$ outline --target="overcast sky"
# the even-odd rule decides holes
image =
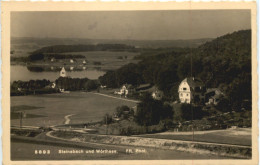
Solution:
[[[75,12],[12,12],[11,17],[11,37],[48,37],[71,38],[107,39],[126,39],[149,40],[161,40],[184,39],[209,38],[213,38],[239,30],[251,28],[250,10],[198,10],[196,11],[181,10],[177,11],[97,11]]]

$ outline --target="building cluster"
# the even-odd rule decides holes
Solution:
[[[78,61],[78,62],[83,64],[83,65],[87,64],[87,61],[85,60],[83,60],[79,62],[79,61],[75,59],[69,59],[69,63],[73,64],[77,62]],[[52,62],[56,62],[57,60],[58,59],[55,59],[54,57],[49,60]],[[59,62],[65,62],[62,60],[58,60]]]
[[[178,89],[179,97],[181,103],[189,103],[187,104],[196,103],[203,103],[207,105],[212,104],[216,105],[218,104],[220,100],[224,95],[218,88],[210,88],[206,89],[205,86],[202,81],[196,78],[192,77],[187,77],[181,82]]]
[[[135,88],[130,84],[124,84],[120,89],[120,91],[115,91],[114,94],[116,94],[120,95],[120,97],[124,96],[126,99],[129,94],[133,94],[134,91],[135,93]]]
[[[64,88],[60,88],[55,84],[57,83],[53,82],[51,84],[51,88],[58,88],[60,92],[64,93],[68,93],[68,91],[65,91]],[[63,78],[67,77],[67,73],[64,67],[62,67],[60,71],[60,76],[58,77],[63,77]]]
[[[186,77],[180,84],[178,90],[179,97],[179,101],[182,103],[193,104],[200,104],[211,105],[209,104],[217,105],[221,99],[224,95],[218,88],[206,88],[203,82],[199,79],[192,77]],[[119,90],[120,91],[115,91],[114,94],[117,94],[121,96],[127,97],[132,94],[136,92],[140,93],[144,92],[148,92],[151,93],[152,98],[156,100],[161,100],[164,96],[163,92],[154,86],[154,87],[149,86],[148,85],[148,89],[142,90],[138,90],[138,89],[145,88],[147,87],[139,87],[142,86],[147,86],[146,84],[141,85],[135,89],[132,85],[128,84],[124,84]]]

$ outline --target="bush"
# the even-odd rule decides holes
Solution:
[[[201,106],[193,106],[190,104],[181,104],[180,108],[176,108],[174,112],[174,119],[176,122],[181,121],[185,121],[195,119],[193,120],[198,119],[202,119],[203,117],[208,115],[208,113],[204,111],[203,111]]]
[[[152,99],[151,95],[147,94],[146,93],[139,104],[138,102],[137,108],[137,112],[135,117],[135,121],[140,125],[147,126],[153,125],[157,125],[160,121],[161,120],[168,119],[172,119],[173,115],[173,113],[172,108],[168,105],[164,105],[162,102],[162,101]]]
[[[99,85],[97,81],[95,80],[89,80],[84,84],[84,88],[89,91],[92,90],[96,90],[97,89]]]
[[[223,112],[227,112],[231,110],[230,104],[228,100],[226,98],[222,98],[224,99],[221,99],[216,107],[217,109]]]
[[[131,113],[132,112],[128,106],[124,105],[122,106],[120,106],[116,108],[116,114],[119,118],[122,117],[125,119],[127,119]]]

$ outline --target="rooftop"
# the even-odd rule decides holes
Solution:
[[[186,78],[181,82],[186,82],[190,85],[189,86],[193,88],[203,86],[204,85],[202,81],[199,79],[192,77],[188,77]]]

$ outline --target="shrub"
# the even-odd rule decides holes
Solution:
[[[172,119],[173,115],[172,108],[168,105],[164,105],[162,102],[162,101],[152,99],[151,95],[147,94],[146,93],[139,104],[138,102],[137,108],[137,112],[135,117],[135,121],[140,125],[147,126],[159,124],[160,120],[167,119]]]
[[[119,118],[122,117],[125,119],[127,119],[131,113],[131,111],[129,107],[125,105],[121,106],[120,106],[116,108],[116,114]]]

